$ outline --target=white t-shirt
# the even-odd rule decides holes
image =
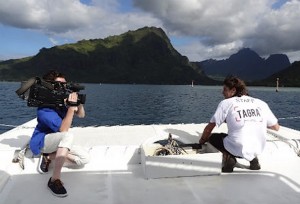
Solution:
[[[227,122],[228,132],[228,136],[224,140],[224,146],[227,151],[236,156],[242,157],[250,161],[262,152],[265,146],[267,130],[267,126],[272,126],[277,124],[277,119],[272,112],[269,107],[264,101],[248,96],[244,96],[240,97],[234,97],[222,100],[219,104],[215,113],[209,122],[215,123],[219,127],[223,122]]]

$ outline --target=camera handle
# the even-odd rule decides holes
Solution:
[[[80,105],[77,100],[77,102],[72,102],[67,99],[66,102],[67,105],[70,106],[76,106]]]

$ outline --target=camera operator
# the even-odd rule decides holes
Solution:
[[[48,168],[51,160],[55,160],[52,177],[48,180],[48,187],[53,194],[59,197],[63,197],[67,196],[67,192],[61,181],[61,172],[63,165],[67,162],[82,166],[89,161],[89,154],[79,147],[73,146],[73,134],[68,130],[71,127],[74,115],[76,115],[82,119],[85,115],[85,111],[82,104],[76,105],[67,105],[70,104],[77,104],[78,93],[72,92],[65,101],[65,105],[61,107],[38,107],[37,112],[37,119],[38,123],[34,131],[30,141],[30,148],[35,155],[41,154],[38,166],[38,171],[43,174],[48,172]],[[44,80],[50,83],[59,83],[62,89],[66,84],[66,80],[63,74],[53,70],[52,70],[43,76]]]

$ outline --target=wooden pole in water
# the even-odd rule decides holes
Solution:
[[[276,92],[280,91],[279,90],[279,78],[277,78],[276,83]]]

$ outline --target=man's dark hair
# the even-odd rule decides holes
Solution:
[[[235,88],[236,90],[236,92],[234,96],[236,96],[240,97],[244,95],[248,95],[248,92],[244,81],[235,76],[227,76],[224,81],[223,84],[229,88],[230,89]]]
[[[65,76],[61,73],[55,70],[51,70],[43,76],[43,79],[46,81],[51,82],[55,81],[55,79],[59,77],[61,78],[65,78]]]

